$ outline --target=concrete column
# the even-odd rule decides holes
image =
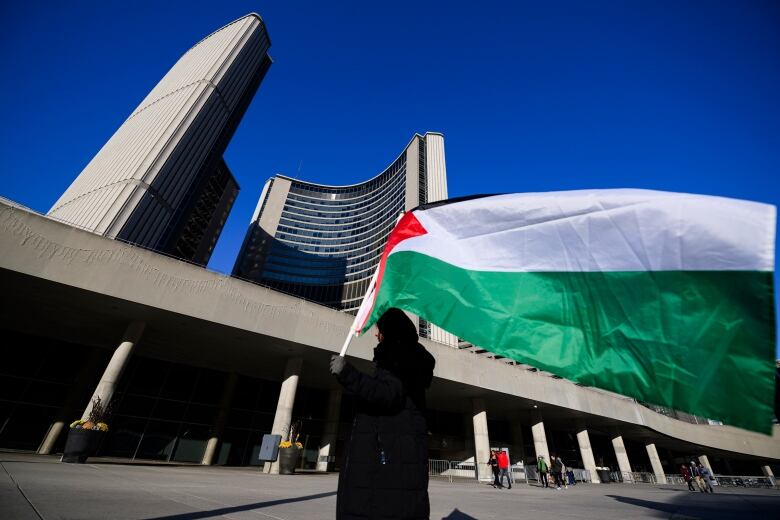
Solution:
[[[50,454],[63,430],[67,430],[67,425],[75,419],[75,415],[80,407],[80,402],[100,370],[106,353],[100,349],[95,349],[80,369],[74,380],[74,384],[67,396],[65,403],[59,411],[54,422],[50,426],[36,453],[43,454]]]
[[[303,360],[300,358],[290,358],[287,363],[285,370],[284,380],[281,386],[277,407],[272,428],[272,434],[281,435],[283,441],[288,434],[291,426],[293,407]],[[264,473],[279,474],[278,460],[273,462],[265,462],[264,469]]]
[[[770,466],[766,465],[765,465],[761,467],[763,475],[767,477],[768,477],[773,487],[777,487],[777,482],[773,472]]]
[[[335,445],[337,440],[342,392],[341,388],[337,388],[330,391],[329,395],[327,416],[321,440],[317,465],[317,470],[325,472],[332,466],[332,458],[335,453]]]
[[[146,324],[142,322],[133,322],[128,327],[123,337],[122,341],[113,354],[82,416],[82,420],[87,420],[92,410],[94,400],[99,397],[103,406],[107,407],[110,403],[114,392],[123,372],[126,367],[133,349],[140,339],[143,333]]]
[[[625,473],[632,474],[632,469],[627,454],[622,436],[618,435],[612,438],[612,443],[620,471],[624,474],[623,479],[633,483],[633,477],[625,475]]]
[[[662,484],[667,484],[666,479],[664,471],[654,443],[646,444],[646,448],[656,479],[657,483]]]
[[[596,470],[596,466],[591,446],[587,429],[583,429],[577,433],[577,439],[579,446],[581,457],[583,461],[584,467],[590,474],[592,483],[600,483],[600,479]]]
[[[536,419],[532,424],[532,433],[535,451],[535,458],[537,461],[539,456],[543,456],[549,467],[550,463],[551,464],[545,431],[544,424],[540,419]]]
[[[490,458],[490,446],[486,411],[483,399],[476,398],[472,400],[473,412],[473,423],[475,454],[475,466],[477,469],[477,476],[479,480],[492,480],[492,471],[487,463]]]
[[[707,455],[702,455],[698,457],[699,462],[709,470],[712,475],[714,475],[714,472],[710,463]]]
[[[228,376],[227,380],[224,386],[215,422],[212,429],[212,433],[207,443],[201,462],[202,465],[211,465],[213,464],[219,442],[224,430],[230,405],[232,401],[235,388],[238,378],[238,374],[232,371]]]

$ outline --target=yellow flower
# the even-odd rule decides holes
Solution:
[[[292,443],[291,441],[281,441],[279,445],[280,448],[289,448],[293,447],[293,443],[297,449],[303,448],[303,447],[302,443],[298,442]]]

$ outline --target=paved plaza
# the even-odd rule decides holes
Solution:
[[[224,518],[236,519],[315,520],[335,519],[337,474],[301,474],[290,476],[263,475],[257,468],[234,468],[132,463],[99,459],[83,465],[59,463],[58,457],[7,453],[0,453],[0,519],[81,519],[186,520]],[[688,492],[684,487],[668,485],[616,484],[594,485],[579,484],[566,490],[542,489],[535,485],[517,484],[510,490],[499,490],[471,481],[449,483],[444,480],[431,480],[431,519],[538,519],[542,518],[635,519],[645,518],[760,519],[780,518],[780,490],[717,488],[714,496]]]

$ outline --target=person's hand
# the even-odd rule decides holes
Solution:
[[[345,357],[338,355],[334,354],[331,358],[330,363],[330,372],[334,375],[339,375],[342,371],[346,363]]]

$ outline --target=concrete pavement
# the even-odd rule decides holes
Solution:
[[[59,457],[0,452],[0,519],[53,519],[188,520],[222,518],[235,519],[322,520],[335,518],[337,474],[265,475],[256,468],[235,468],[133,463],[96,459],[83,465],[59,463]],[[683,486],[630,484],[578,485],[567,490],[542,489],[534,485],[517,484],[510,490],[499,490],[471,481],[450,483],[444,480],[431,480],[431,519],[464,520],[566,518],[634,519],[653,518],[696,518],[709,519],[780,518],[780,490],[717,488],[714,495],[688,492]]]

